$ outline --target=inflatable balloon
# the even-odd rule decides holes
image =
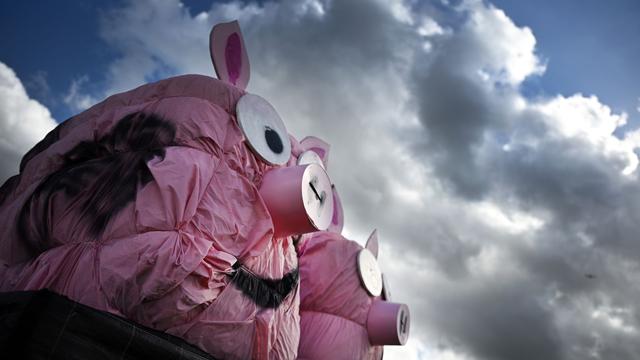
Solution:
[[[339,197],[326,171],[330,146],[319,138],[307,137],[299,142],[286,131],[285,123],[271,104],[262,97],[245,91],[250,75],[248,57],[237,21],[214,26],[210,39],[211,56],[218,79],[194,74],[174,77],[117,94],[60,124],[22,158],[19,174],[9,179],[0,189],[0,292],[48,289],[90,307],[124,317],[139,324],[180,337],[220,359],[296,359],[300,340],[300,291],[317,286],[312,275],[301,286],[296,247],[319,241],[309,235],[318,231],[339,236],[344,221]],[[376,307],[372,296],[358,307],[357,319],[362,320],[366,309]]]

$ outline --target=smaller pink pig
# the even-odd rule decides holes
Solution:
[[[378,250],[377,235],[374,230],[365,248],[335,232],[320,232],[312,234],[299,246],[300,298],[300,341],[297,359],[381,359],[383,355],[383,345],[404,345],[408,338],[410,321],[409,310],[406,305],[389,302],[388,290],[376,261]]]

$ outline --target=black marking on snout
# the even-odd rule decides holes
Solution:
[[[297,287],[299,278],[299,272],[298,267],[285,275],[280,279],[273,279],[261,278],[255,274],[238,262],[234,266],[235,271],[231,280],[231,282],[258,306],[266,308],[278,308],[292,291]]]

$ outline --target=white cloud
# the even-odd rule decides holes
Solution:
[[[479,56],[463,60],[467,66],[477,67],[493,81],[515,85],[520,84],[527,76],[544,74],[546,66],[534,52],[536,40],[530,28],[526,27],[517,27],[509,17],[501,10],[491,5],[486,6],[483,1],[465,1],[461,7],[469,12],[469,19],[463,27],[462,32],[466,41],[462,42],[461,46],[470,46],[469,52]]]
[[[29,97],[22,83],[13,70],[0,61],[0,183],[4,183],[7,178],[18,173],[18,168],[22,155],[40,140],[57,125],[46,107]]]
[[[403,0],[394,0],[390,1],[386,0],[387,5],[385,5],[389,7],[390,12],[397,20],[401,22],[409,25],[413,25],[415,21],[410,9]]]
[[[601,103],[595,96],[585,97],[579,94],[568,97],[558,96],[542,103],[532,104],[531,108],[541,112],[543,121],[553,130],[553,135],[580,140],[590,143],[590,150],[596,151],[609,158],[620,161],[619,172],[628,175],[635,171],[638,165],[638,158],[633,149],[633,141],[624,141],[613,134],[616,130],[627,123],[627,114],[614,114],[609,107]]]
[[[71,84],[67,93],[63,96],[63,101],[71,110],[76,112],[80,112],[87,109],[99,101],[87,93],[82,93],[82,88],[89,80],[88,76],[85,75],[77,79],[74,79]]]
[[[547,124],[557,130],[559,134],[569,137],[582,137],[595,144],[605,138],[611,137],[613,133],[617,128],[626,124],[627,117],[626,114],[617,115],[612,113],[611,109],[607,106],[600,103],[596,96],[585,97],[579,94],[568,97],[558,96],[541,104],[536,104],[535,107],[545,115],[545,120]]]
[[[494,227],[502,231],[510,234],[517,235],[535,231],[541,228],[544,224],[544,220],[527,213],[511,209],[503,209],[497,204],[489,202],[480,202],[471,204],[471,211],[474,212],[476,217],[483,220],[487,226]]]
[[[427,37],[432,36],[441,35],[445,34],[451,30],[446,30],[439,25],[434,19],[427,17],[421,18],[421,24],[418,28],[417,31],[419,35]]]
[[[122,57],[112,63],[107,70],[105,95],[128,90],[155,79],[166,77],[173,73],[187,71],[195,73],[212,74],[213,69],[208,56],[208,38],[211,25],[215,20],[214,14],[191,16],[183,4],[177,1],[167,1],[151,4],[144,2],[129,2],[127,8],[108,12],[101,20],[101,36],[116,50],[121,52]],[[226,7],[235,8],[236,4],[230,4]]]

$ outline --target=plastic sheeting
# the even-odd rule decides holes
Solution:
[[[291,288],[276,306],[259,307],[246,290],[231,284],[239,269],[259,279],[279,279],[295,273],[297,266],[296,252],[289,238],[273,238],[272,221],[258,192],[261,177],[269,167],[257,159],[245,144],[234,117],[235,105],[244,91],[206,76],[187,75],[168,79],[113,96],[61,124],[23,158],[20,175],[8,180],[0,190],[0,292],[48,288],[83,304],[121,316],[146,326],[178,336],[219,358],[238,359],[295,359],[299,339],[298,286]],[[302,149],[292,138],[294,154],[289,164],[295,164],[295,157]]]

